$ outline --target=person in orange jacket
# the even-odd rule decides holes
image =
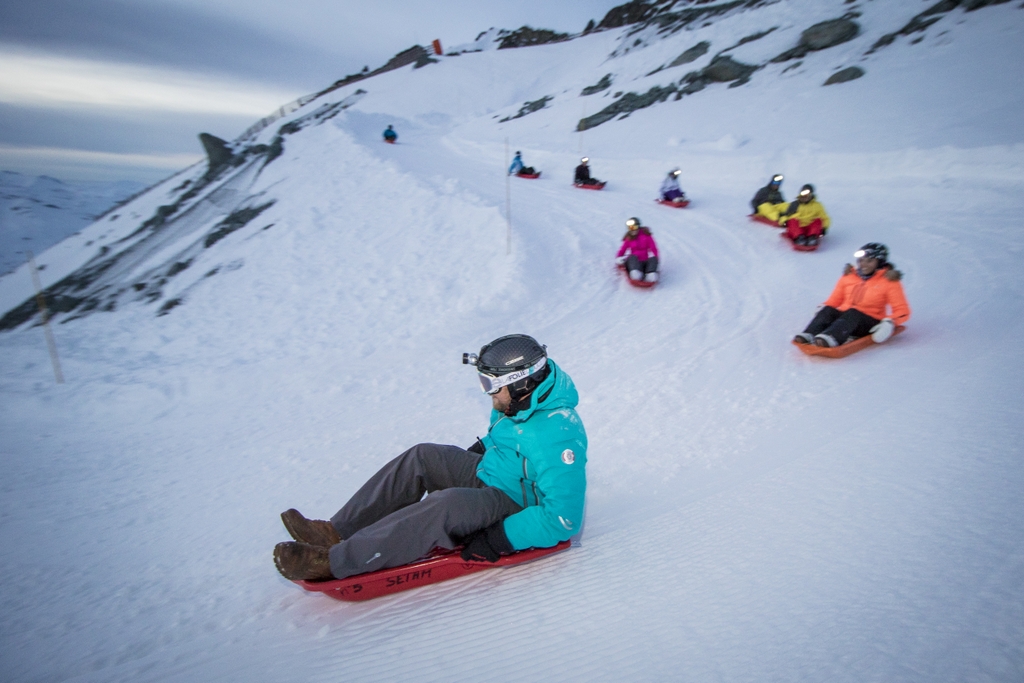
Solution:
[[[794,337],[794,342],[825,347],[836,347],[850,340],[871,334],[875,342],[882,343],[891,336],[895,327],[906,322],[911,313],[900,282],[902,275],[888,260],[888,249],[883,243],[868,243],[855,253],[857,267],[848,264],[832,293],[803,332]]]

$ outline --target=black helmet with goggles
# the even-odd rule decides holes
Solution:
[[[541,380],[547,365],[546,347],[540,344],[533,338],[527,335],[515,334],[501,337],[482,347],[479,354],[463,353],[463,363],[476,366],[483,391],[489,394],[496,394],[502,387],[511,385],[509,390],[515,393],[529,392]]]

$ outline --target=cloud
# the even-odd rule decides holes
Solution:
[[[8,163],[12,166],[31,159],[42,163],[58,161],[62,163],[83,165],[96,164],[107,166],[142,167],[155,169],[178,170],[193,164],[205,158],[202,154],[146,154],[103,152],[76,149],[43,147],[21,147],[0,145],[0,164]]]
[[[105,108],[227,115],[263,116],[303,93],[223,78],[212,78],[195,73],[160,67],[37,54],[0,49],[0,102],[22,106],[65,108]]]

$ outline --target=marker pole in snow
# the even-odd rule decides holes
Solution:
[[[32,252],[28,250],[27,254],[33,283],[36,293],[36,300],[39,307],[44,328],[44,333],[47,343],[52,363],[56,381],[59,384],[64,383],[55,341],[49,323],[49,314],[42,291],[37,267]]]
[[[507,229],[507,255],[511,255],[512,233],[510,199],[510,174],[506,173],[506,207]],[[505,141],[505,166],[506,170],[510,166],[509,153],[509,140],[506,136]]]

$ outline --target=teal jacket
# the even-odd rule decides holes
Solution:
[[[504,519],[504,531],[515,550],[549,547],[569,538],[580,530],[583,520],[586,483],[585,473],[587,440],[583,424],[574,408],[578,403],[578,394],[570,377],[549,359],[550,374],[532,393],[529,407],[510,417],[493,410],[488,435],[482,439],[486,451],[478,466],[477,475],[485,484],[499,488],[525,509]]]

